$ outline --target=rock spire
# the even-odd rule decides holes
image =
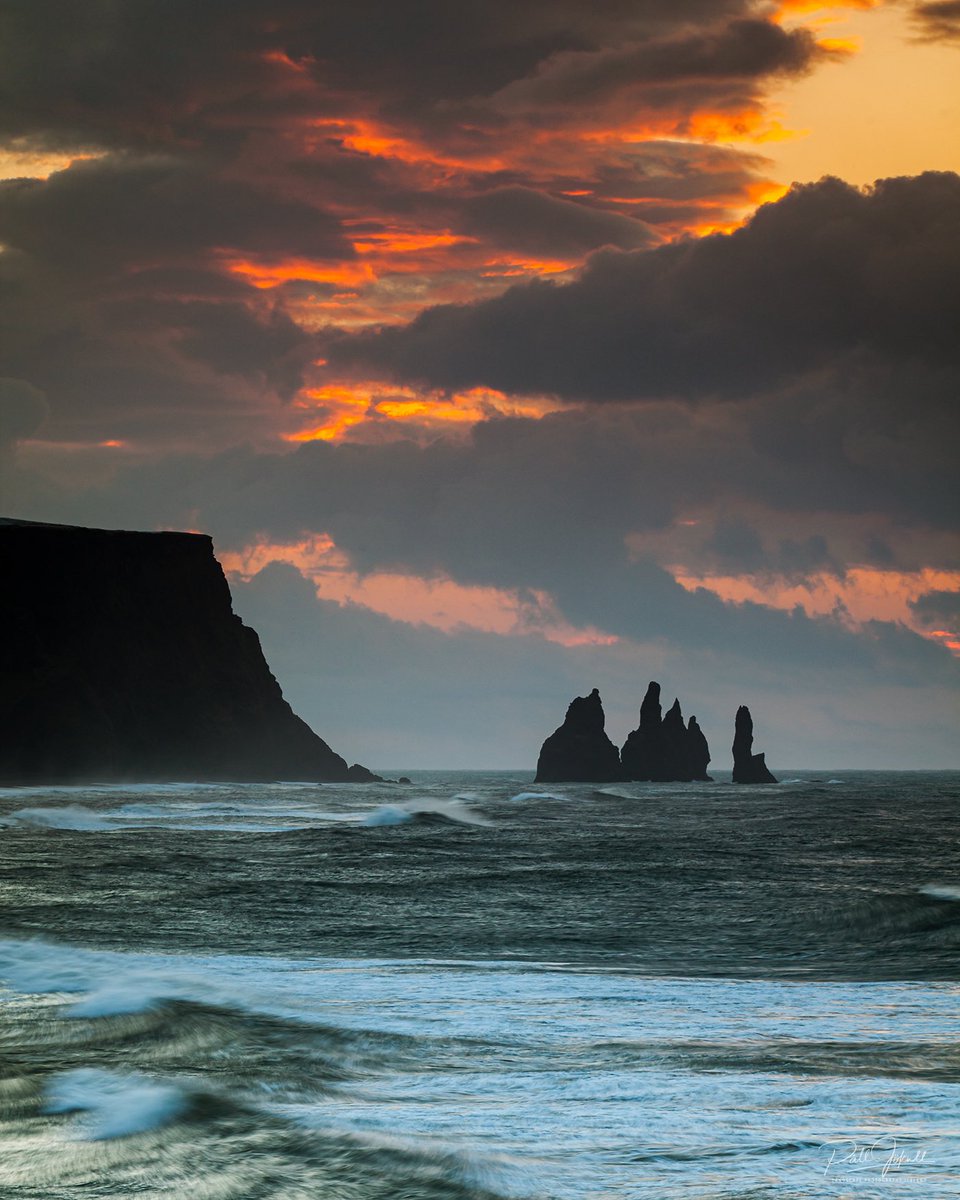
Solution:
[[[622,775],[618,751],[605,732],[605,719],[599,691],[595,688],[588,696],[575,698],[569,705],[563,724],[545,740],[541,749],[537,767],[536,782],[609,782],[621,779]]]
[[[776,779],[766,766],[764,753],[755,754],[752,752],[753,740],[753,723],[749,708],[743,705],[738,708],[735,721],[735,735],[732,749],[734,762],[732,779],[734,783],[748,784],[757,783],[777,783]]]

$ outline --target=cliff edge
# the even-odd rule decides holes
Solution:
[[[208,536],[181,532],[142,533],[0,520],[0,557],[4,579],[0,601],[0,784],[15,785],[100,781],[308,779],[330,781],[362,781],[377,778],[360,766],[350,767],[292,711],[265,661],[257,634],[234,614],[228,585]]]

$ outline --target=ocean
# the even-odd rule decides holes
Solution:
[[[960,772],[785,772],[779,785],[737,787],[721,776],[715,784],[531,785],[529,772],[410,772],[412,785],[220,784],[0,790],[0,1197],[33,1200],[136,1196],[148,1200],[492,1200],[745,1200],[910,1195],[927,1200],[960,1195]]]

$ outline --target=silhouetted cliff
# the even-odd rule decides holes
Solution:
[[[734,761],[732,779],[734,783],[777,783],[776,779],[766,767],[764,753],[752,754],[753,736],[753,723],[749,709],[745,706],[740,706],[737,711],[735,723],[735,736],[732,749]]]
[[[569,705],[564,722],[543,744],[538,761],[536,782],[608,782],[622,779],[618,750],[605,733],[605,718],[598,690],[594,688],[589,696],[575,698]]]
[[[624,775],[628,779],[638,781],[658,780],[662,778],[664,752],[662,730],[662,714],[659,683],[651,681],[641,705],[638,727],[629,734],[622,748],[621,757]]]
[[[691,779],[698,781],[712,781],[707,772],[711,757],[707,740],[694,715],[690,716],[687,729],[687,747],[688,761],[691,772]]]
[[[278,778],[341,781],[376,778],[360,766],[350,767],[292,711],[264,659],[257,635],[233,613],[228,585],[207,536],[177,532],[139,533],[0,521],[0,560],[5,568],[0,600],[0,783],[17,784],[122,780],[253,780]]]
[[[710,761],[709,747],[694,716],[685,727],[680,704],[677,698],[665,717],[661,717],[660,685],[651,680],[641,706],[639,727],[630,733],[621,751],[621,757],[624,776],[627,780],[668,782],[709,781],[706,769]]]

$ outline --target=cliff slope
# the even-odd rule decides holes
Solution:
[[[126,780],[370,779],[364,768],[351,768],[292,711],[264,658],[257,635],[233,613],[228,585],[207,536],[179,532],[143,533],[0,521],[0,556],[4,582],[0,598],[0,783],[17,784]]]

